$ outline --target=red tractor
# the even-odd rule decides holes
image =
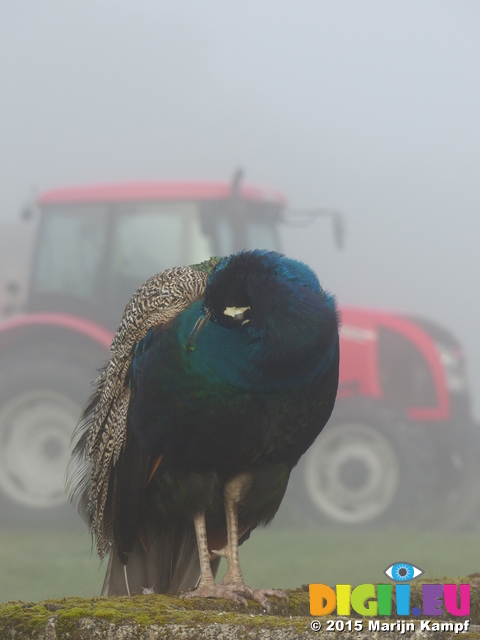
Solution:
[[[39,221],[25,308],[0,324],[0,506],[3,522],[67,522],[74,516],[64,493],[64,472],[69,455],[70,438],[89,394],[89,384],[107,359],[110,342],[129,296],[151,275],[173,265],[197,263],[213,255],[225,255],[244,248],[279,249],[279,226],[287,218],[286,201],[281,193],[242,184],[238,173],[232,184],[205,182],[119,184],[58,189],[42,193],[30,214],[38,215]],[[478,441],[477,426],[471,419],[463,353],[452,335],[432,322],[382,312],[342,307],[340,390],[336,408],[328,426],[295,470],[288,493],[293,510],[313,521],[348,526],[406,520],[411,523],[439,524],[447,510],[459,527],[475,517],[480,497],[480,484],[471,451]],[[338,213],[319,211],[303,212],[307,217],[324,213],[332,215],[337,241],[342,239],[342,223]]]

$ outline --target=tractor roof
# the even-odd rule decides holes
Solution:
[[[219,200],[229,198],[231,193],[231,184],[227,182],[180,182],[144,182],[90,185],[67,187],[50,190],[42,193],[38,199],[39,204],[118,202],[170,200]],[[240,196],[246,200],[256,202],[269,202],[281,205],[286,204],[286,198],[280,191],[268,188],[264,188],[243,184],[239,188]]]

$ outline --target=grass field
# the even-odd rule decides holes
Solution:
[[[255,531],[241,549],[241,560],[246,582],[257,587],[295,587],[304,583],[319,582],[327,584],[345,583],[354,584],[385,581],[384,569],[393,562],[403,561],[415,564],[425,571],[425,578],[466,575],[480,570],[480,533],[467,535],[393,530],[350,532],[320,529],[289,530],[271,529]],[[101,566],[91,547],[90,537],[86,534],[58,531],[0,530],[0,601],[14,600],[33,601],[41,599],[71,595],[99,595],[106,565]]]

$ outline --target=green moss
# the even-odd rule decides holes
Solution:
[[[59,617],[62,619],[73,619],[77,620],[83,617],[91,616],[91,611],[85,608],[77,607],[73,607],[70,609],[59,613]]]
[[[48,619],[52,614],[45,607],[42,603],[35,604],[25,603],[10,603],[0,606],[0,638],[7,637],[11,637],[9,629],[14,628],[19,633],[27,636],[36,631],[45,627]]]

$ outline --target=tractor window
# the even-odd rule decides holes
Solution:
[[[55,295],[95,299],[95,288],[105,247],[107,222],[106,223],[105,207],[90,205],[86,206],[78,205],[52,207],[50,211],[44,209],[32,285],[32,295]]]
[[[217,255],[227,255],[243,249],[259,249],[278,250],[278,240],[275,226],[267,219],[257,219],[252,216],[244,216],[241,221],[241,225],[231,217],[219,217],[215,221],[215,229],[214,233],[217,249],[213,252]]]
[[[251,249],[255,248],[279,251],[279,244],[275,222],[271,216],[264,216],[260,219],[249,216],[246,222],[246,248]]]
[[[175,203],[141,203],[122,208],[115,217],[115,229],[111,256],[110,275],[112,303],[116,301],[124,307],[129,298],[139,286],[154,274],[173,266],[190,264],[208,259],[211,254],[211,245],[208,237],[202,234],[197,204],[193,203]]]
[[[214,255],[227,255],[243,249],[260,249],[279,250],[278,226],[280,213],[278,206],[267,203],[258,203],[244,202],[233,204],[228,201],[216,201],[202,204],[202,227],[205,233],[210,237]]]
[[[195,201],[64,204],[44,206],[28,307],[30,311],[54,311],[87,317],[106,326],[115,327],[131,295],[152,275],[170,267],[198,263],[214,255],[227,255],[242,249],[278,249],[278,206],[271,203],[233,202],[223,201]]]

